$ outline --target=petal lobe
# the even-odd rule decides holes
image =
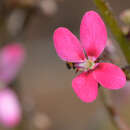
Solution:
[[[94,11],[90,11],[86,13],[85,14],[82,19],[81,21],[80,30],[80,39],[82,44],[86,51],[88,57],[91,57],[96,59],[101,54],[104,49],[105,45],[106,47],[107,33],[106,28],[101,18],[98,13],[97,13]]]
[[[125,85],[126,81],[126,77],[123,71],[117,66],[113,64],[109,63],[99,63],[99,64],[95,70],[94,70],[93,74],[95,78],[97,81],[98,82],[104,87],[110,89],[119,89],[123,87]]]
[[[67,28],[63,27],[60,27],[56,29],[54,33],[53,39],[54,41],[54,45],[57,53],[62,60],[70,62],[80,62],[84,60],[85,58],[85,56],[83,52],[83,48],[82,50],[79,40],[76,37],[76,36],[71,33]]]
[[[84,73],[86,72],[82,73],[74,79],[73,78],[72,85],[72,86],[75,92],[80,99],[84,102],[88,103],[94,101],[96,99],[98,92],[98,85],[95,79],[94,79],[92,74],[90,73]]]

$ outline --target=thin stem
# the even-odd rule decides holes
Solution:
[[[93,0],[96,6],[99,10],[101,14],[104,19],[104,20],[109,27],[116,40],[117,40],[120,46],[120,47],[124,54],[128,63],[130,63],[130,41],[128,41],[121,30],[115,17],[112,12],[110,7],[106,1],[104,0]]]
[[[100,98],[109,115],[110,118],[113,125],[116,129],[117,130],[130,130],[127,126],[122,120],[117,111],[113,105],[111,101],[107,92],[104,93],[104,91],[101,87],[100,90]]]

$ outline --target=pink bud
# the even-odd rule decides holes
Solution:
[[[24,61],[25,53],[24,49],[21,44],[15,43],[17,44],[10,44],[5,46],[0,52],[0,80],[6,83],[8,83],[15,78],[16,75],[20,69]]]
[[[7,88],[0,91],[0,123],[7,127],[14,127],[19,124],[19,123],[21,119],[21,110],[19,102],[16,95],[12,90],[8,88],[7,90]]]
[[[121,12],[120,17],[120,18],[122,21],[123,22],[127,25],[130,26],[130,9],[125,9],[125,10]]]

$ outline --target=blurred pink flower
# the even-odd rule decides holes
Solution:
[[[0,81],[1,81],[7,84],[14,79],[16,75],[20,69],[24,61],[25,56],[25,52],[24,49],[21,44],[16,43],[14,44],[10,44],[5,46],[0,52]]]
[[[17,125],[18,125],[21,119],[21,110],[19,102],[16,95],[12,90],[8,88],[9,89],[5,88],[7,89],[2,89],[0,92],[0,122],[7,127],[13,127]]]
[[[123,87],[125,85],[126,81],[126,77],[122,70],[117,66],[113,64],[109,63],[96,63],[96,60],[100,55],[104,49],[106,45],[107,37],[107,32],[104,24],[102,20],[99,15],[95,12],[93,11],[88,11],[90,12],[86,12],[82,19],[80,27],[80,42],[67,28],[63,27],[59,27],[54,33],[54,44],[57,53],[62,60],[75,63],[75,67],[79,70],[84,71],[72,81],[72,86],[75,92],[80,99],[84,102],[91,102],[95,100],[97,96],[98,92],[98,83],[99,83],[104,87],[110,89],[119,89]]]
[[[24,49],[21,44],[15,43],[16,44],[12,44],[6,45],[2,50],[1,48],[0,55],[0,88],[1,86],[0,95],[0,123],[6,126],[7,127],[15,127],[20,122],[21,118],[21,110],[19,102],[16,95],[12,90],[5,88],[16,76],[16,75],[20,69],[24,61],[25,53]]]

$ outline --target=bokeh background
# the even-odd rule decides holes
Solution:
[[[1,44],[12,42],[19,42],[23,44],[27,51],[27,55],[25,64],[18,77],[19,79],[19,84],[17,89],[19,89],[20,97],[24,111],[24,119],[21,130],[114,130],[107,112],[104,107],[100,100],[99,95],[95,102],[87,104],[84,103],[78,99],[72,89],[71,85],[72,79],[77,75],[72,71],[68,70],[64,62],[60,60],[56,53],[54,48],[52,39],[54,30],[60,26],[64,26],[70,29],[75,35],[79,37],[79,28],[81,19],[83,15],[86,11],[92,10],[96,10],[93,0],[27,0],[0,0],[0,21],[1,19],[0,28],[0,40]],[[119,90],[111,92],[110,91],[111,97],[109,97],[113,100],[113,104],[117,109],[125,122],[130,126],[130,90],[130,86],[128,82],[125,88]],[[119,20],[119,16],[124,9],[130,8],[130,0],[107,0],[111,6],[115,15]],[[113,39],[112,44],[115,48],[115,52],[111,52],[110,56],[114,57],[113,62],[120,65],[123,65],[125,61],[115,41]],[[1,127],[1,130],[7,129],[2,127]],[[109,34],[111,39],[113,37]]]

